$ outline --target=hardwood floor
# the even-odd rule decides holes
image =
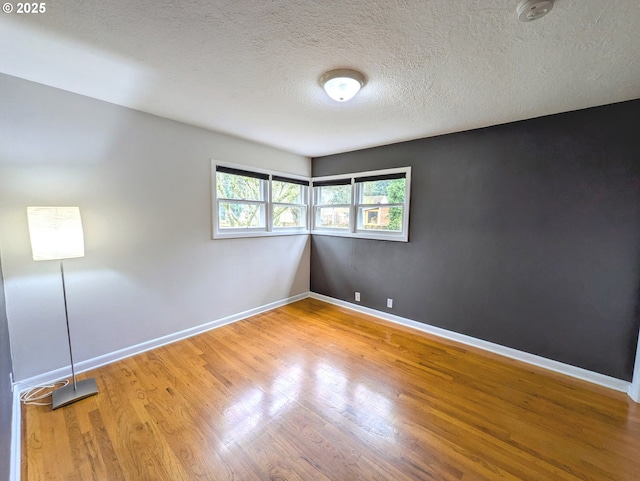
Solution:
[[[608,480],[631,481],[640,479],[640,408],[625,395],[397,326],[310,298],[113,364],[85,374],[97,378],[100,394],[52,412],[50,407],[23,406],[23,481],[214,480],[542,480]]]

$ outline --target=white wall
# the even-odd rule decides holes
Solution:
[[[76,362],[92,358],[308,291],[309,287],[309,244],[307,236],[211,240],[210,161],[214,159],[309,176],[311,159],[4,75],[0,75],[0,247],[5,284],[7,312],[16,380],[20,380],[69,365],[58,261],[33,262],[31,256],[26,215],[27,205],[80,205],[84,225],[86,257],[65,261],[70,318]]]

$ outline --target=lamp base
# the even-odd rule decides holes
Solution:
[[[67,385],[52,392],[52,409],[54,410],[65,406],[98,393],[98,389],[94,378],[90,378],[76,382],[76,387],[74,390],[74,385],[72,381]]]

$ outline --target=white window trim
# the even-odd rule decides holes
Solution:
[[[309,177],[284,172],[269,170],[247,165],[223,162],[211,159],[211,179],[212,235],[213,239],[245,238],[250,237],[265,237],[291,235],[310,234],[311,198],[311,185],[306,188],[306,225],[302,227],[273,227],[273,208],[271,183],[274,176],[282,177],[309,182]],[[269,179],[264,181],[264,201],[244,200],[231,199],[232,202],[252,204],[265,204],[265,227],[225,229],[219,228],[218,203],[230,200],[217,198],[216,171],[217,166],[268,175]],[[290,205],[281,203],[275,203],[275,205]],[[299,206],[302,204],[289,204],[295,206]]]
[[[310,208],[311,234],[358,238],[404,242],[408,242],[409,230],[410,197],[411,183],[411,167],[397,168],[332,175],[312,178],[310,190],[312,202]],[[405,204],[387,204],[391,206],[403,205],[403,223],[401,232],[379,231],[370,231],[359,229],[357,223],[358,195],[355,178],[404,173],[406,178]],[[352,195],[349,216],[349,229],[331,228],[324,228],[316,226],[316,203],[314,183],[325,181],[350,179]],[[343,206],[340,204],[335,207]]]
[[[242,164],[223,162],[211,159],[211,179],[212,235],[213,239],[219,239],[312,234],[391,241],[408,242],[411,180],[411,167],[396,168],[340,174],[310,178],[305,176],[251,166]],[[375,231],[358,229],[358,207],[367,205],[357,203],[357,185],[356,178],[372,176],[380,176],[404,172],[406,180],[405,204],[394,203],[385,205],[391,206],[403,206],[403,223],[401,232],[385,231]],[[341,204],[335,207],[349,207],[349,227],[345,229],[316,227],[316,204],[314,182],[335,180],[349,179],[351,187],[351,205]],[[281,177],[309,182],[306,192],[306,225],[302,227],[273,227],[273,205],[289,205],[297,207],[304,204],[273,203],[271,184],[274,177]],[[264,181],[265,197],[264,201],[229,199],[217,199],[216,170],[217,166],[257,173],[267,175],[269,179]],[[254,228],[220,229],[218,223],[218,203],[231,200],[238,203],[259,204],[265,204],[265,227]]]
[[[350,236],[351,228],[351,221],[353,217],[353,204],[354,200],[353,193],[353,184],[352,179],[349,178],[349,175],[333,175],[315,178],[312,178],[311,191],[311,219],[312,233],[325,233],[338,236]],[[349,180],[350,182],[343,185],[349,185],[351,189],[351,196],[350,203],[346,204],[327,204],[326,207],[339,208],[345,208],[349,209],[349,216],[350,224],[348,228],[330,227],[320,227],[316,225],[317,219],[316,215],[318,206],[319,207],[325,206],[325,204],[319,204],[314,187],[313,182],[324,181],[329,181],[333,180]]]

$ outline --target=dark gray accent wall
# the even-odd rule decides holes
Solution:
[[[354,239],[316,235],[312,238],[311,291],[354,303],[354,291],[360,291],[362,305],[622,379],[631,380],[639,325],[640,267],[640,100],[607,106],[313,159],[313,176],[318,176],[405,166],[412,166],[410,229],[408,243]],[[394,298],[394,309],[386,309],[386,298]]]
[[[12,368],[6,310],[3,279],[2,274],[2,267],[0,261],[0,480],[9,480],[10,472],[10,454],[12,427],[12,392],[11,388],[10,375]]]

